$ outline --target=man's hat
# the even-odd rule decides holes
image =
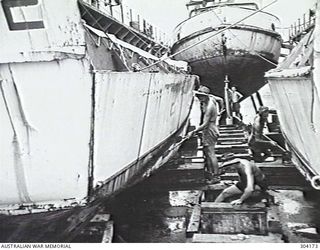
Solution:
[[[269,108],[265,106],[261,106],[258,111],[259,114],[261,114],[269,111]]]
[[[207,96],[210,95],[210,89],[208,87],[201,85],[197,91],[195,91],[193,92],[197,95]]]

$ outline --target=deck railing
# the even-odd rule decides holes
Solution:
[[[315,26],[315,22],[316,18],[315,11],[317,7],[317,3],[314,8],[310,9],[308,13],[304,14],[302,18],[299,18],[295,23],[290,26],[289,31],[289,40],[292,41],[299,41],[303,36],[305,34],[309,31]]]
[[[138,13],[137,14],[134,10],[127,6],[122,4],[120,0],[84,0],[88,3],[99,9],[99,10],[108,15],[111,16],[118,21],[142,33],[156,42],[165,46],[171,46],[171,41],[168,37],[166,33],[159,28],[151,24]]]

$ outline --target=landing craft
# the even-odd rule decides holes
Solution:
[[[142,180],[167,161],[178,148],[172,147],[178,137],[186,133],[193,96],[192,91],[197,77],[185,74],[173,60],[162,61],[146,70],[142,69],[160,60],[156,55],[166,48],[153,38],[150,27],[142,33],[132,22],[125,24],[124,14],[119,22],[105,6],[99,5],[101,1],[51,0],[23,0],[19,1],[1,0],[0,5],[0,125],[0,164],[1,168],[0,211],[0,242],[70,242],[82,228],[84,224],[94,216],[103,201]],[[122,9],[119,5],[111,5],[109,10]]]

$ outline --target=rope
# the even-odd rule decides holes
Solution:
[[[171,55],[163,58],[155,63],[146,67],[142,69],[139,70],[141,71],[147,69],[156,65],[161,62],[162,62],[167,59],[171,59],[171,58],[188,50],[202,43],[207,40],[208,40],[217,35],[233,27],[247,19],[251,17],[277,2],[279,0],[276,0],[274,1],[260,9],[247,16],[232,24],[220,30],[204,39],[197,42]]]

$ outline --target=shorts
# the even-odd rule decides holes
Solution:
[[[266,181],[267,180],[263,180],[263,181],[258,182],[260,183],[255,183],[255,185],[257,185],[262,189],[260,190],[264,192],[268,190],[268,185]],[[244,191],[246,187],[246,183],[244,183],[240,181],[235,184],[237,188],[243,192],[244,192]]]
[[[233,103],[232,107],[232,111],[238,113],[240,112],[240,103],[236,102],[237,103]]]
[[[218,129],[214,127],[211,127],[204,130],[202,136],[202,140],[203,146],[215,146],[216,143],[218,139],[220,134],[219,133]]]

